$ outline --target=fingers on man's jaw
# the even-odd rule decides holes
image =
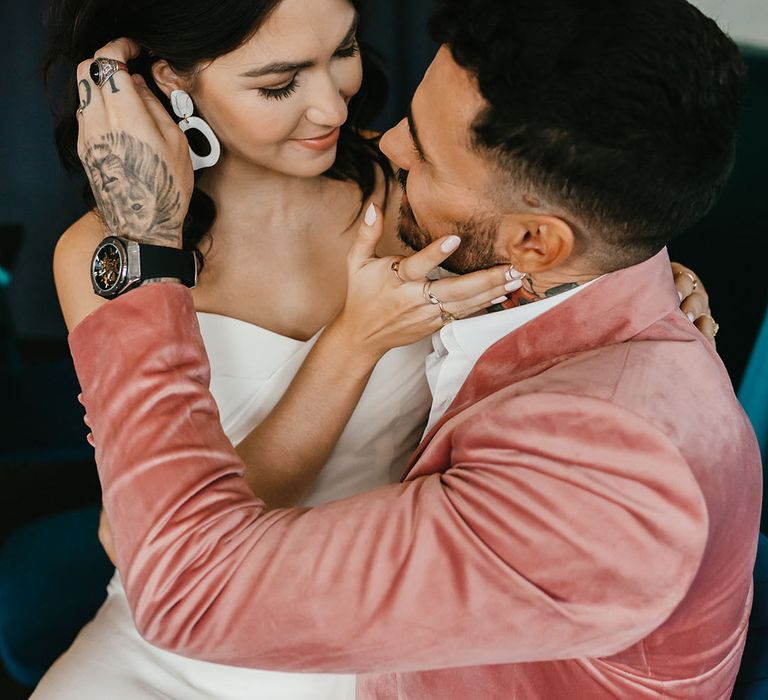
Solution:
[[[513,283],[507,282],[505,274],[509,267],[499,267],[438,281],[433,285],[433,289],[438,297],[453,301],[465,300],[469,299],[476,300],[478,304],[482,304],[481,299],[485,297],[490,300],[512,292]]]
[[[438,267],[447,259],[457,251],[461,244],[461,239],[457,236],[449,236],[435,241],[421,251],[406,259],[401,266],[401,275],[406,279],[417,281],[423,279],[433,270]]]

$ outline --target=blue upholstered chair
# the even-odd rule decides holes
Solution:
[[[0,660],[10,675],[21,685],[32,688],[57,657],[69,646],[86,621],[92,618],[106,596],[106,586],[114,569],[103,551],[97,537],[99,508],[89,508],[38,519],[14,531],[0,546]]]

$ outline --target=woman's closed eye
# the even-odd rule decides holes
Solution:
[[[350,44],[345,47],[338,49],[334,55],[334,58],[351,58],[356,56],[360,53],[360,48],[357,39],[354,39]]]
[[[280,100],[285,99],[293,95],[299,86],[298,79],[299,73],[296,73],[288,82],[282,85],[274,87],[268,87],[257,88],[264,98]],[[352,58],[358,55],[360,50],[358,41],[354,38],[353,42],[337,50],[332,57],[335,59],[345,59]]]
[[[294,94],[298,86],[298,74],[295,74],[289,82],[281,86],[270,88],[258,88],[259,92],[265,97],[269,99],[275,99],[279,100],[287,98]]]

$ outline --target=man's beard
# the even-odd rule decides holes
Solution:
[[[474,216],[468,220],[455,223],[452,235],[458,235],[463,241],[457,252],[441,264],[442,268],[457,274],[465,274],[493,267],[505,263],[497,258],[494,248],[498,236],[499,220],[492,217]],[[419,251],[425,248],[437,238],[419,225],[412,209],[407,201],[402,201],[398,225],[398,235],[401,241],[414,250]],[[397,178],[404,192],[407,175],[404,171],[398,171]]]

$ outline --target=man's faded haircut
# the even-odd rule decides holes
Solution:
[[[737,47],[712,20],[684,0],[441,0],[429,26],[433,39],[449,48],[456,62],[474,74],[488,106],[474,121],[475,148],[489,156],[519,192],[520,186],[565,213],[587,230],[586,252],[606,271],[634,264],[648,258],[706,214],[721,193],[733,167],[737,127],[746,71]]]

